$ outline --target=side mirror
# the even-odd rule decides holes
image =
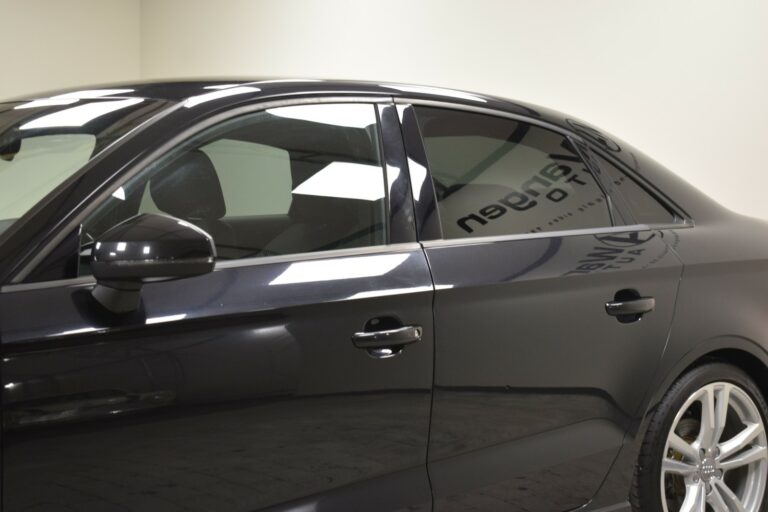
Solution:
[[[141,214],[118,224],[103,234],[94,244],[91,259],[91,270],[98,283],[92,292],[93,297],[108,310],[115,313],[128,313],[139,308],[141,286],[146,283],[193,277],[211,272],[214,268],[216,253],[212,237],[201,229],[187,222],[170,216],[151,214]]]

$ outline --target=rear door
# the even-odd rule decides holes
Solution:
[[[629,225],[611,203],[577,148],[580,141],[552,127],[501,113],[457,106],[400,105],[417,202],[417,215],[435,285],[436,367],[429,464],[436,511],[483,510],[559,511],[581,507],[593,496],[608,471],[628,428],[639,418],[638,407],[666,344],[682,267],[657,230],[644,225]],[[630,314],[629,304],[640,312]]]
[[[433,358],[432,283],[424,253],[416,241],[412,206],[397,115],[393,105],[342,101],[334,103],[261,106],[203,128],[105,192],[89,210],[71,219],[71,229],[82,231],[80,276],[53,282],[28,282],[3,287],[0,296],[0,334],[3,356],[3,501],[5,511],[36,510],[238,511],[271,510],[431,510],[431,498],[425,465],[431,397]],[[140,311],[118,317],[105,312],[89,295],[94,284],[86,264],[89,244],[108,228],[135,213],[158,211],[195,223],[213,234],[220,257],[213,274],[144,286]],[[394,330],[398,342],[379,341]]]

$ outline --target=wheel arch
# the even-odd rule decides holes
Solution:
[[[621,502],[625,503],[631,489],[635,464],[652,415],[663,397],[676,381],[689,371],[695,368],[711,362],[723,362],[731,364],[746,372],[755,382],[768,401],[768,349],[753,340],[736,336],[723,336],[692,344],[690,350],[674,362],[666,364],[662,360],[650,398],[641,413],[635,428],[631,429],[622,448],[616,458],[607,477],[596,494],[588,510],[611,506]]]
[[[755,383],[762,393],[764,398],[768,399],[768,363],[752,353],[737,349],[721,349],[710,353],[700,358],[692,365],[684,370],[684,373],[697,366],[715,361],[727,363],[739,368],[745,372]]]
[[[721,336],[693,345],[691,349],[663,374],[663,380],[657,385],[645,411],[646,415],[656,406],[666,393],[677,380],[692,369],[707,363],[716,361],[732,364],[748,374],[768,401],[768,349],[752,339],[734,336]]]

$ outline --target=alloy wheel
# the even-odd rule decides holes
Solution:
[[[757,405],[747,392],[735,384],[727,382],[714,382],[700,388],[687,399],[677,414],[668,433],[661,470],[661,498],[664,512],[760,512],[766,489],[768,474],[768,444],[764,419]]]

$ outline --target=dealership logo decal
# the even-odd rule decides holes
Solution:
[[[495,203],[484,206],[476,213],[472,213],[457,220],[457,225],[469,234],[475,231],[470,223],[472,221],[481,226],[487,225],[489,221],[497,219],[510,211],[526,211],[538,205],[542,201],[547,201],[558,203],[568,197],[569,193],[555,185],[559,182],[582,186],[587,184],[571,167],[566,165],[550,164],[542,169],[535,175],[521,185],[519,190],[511,189],[513,191],[498,199]]]
[[[577,266],[572,270],[562,275],[580,275],[609,270],[619,270],[636,263],[639,258],[643,256],[647,248],[642,246],[652,240],[656,235],[652,232],[629,232],[615,234],[594,236],[601,244],[595,245],[588,254],[577,262]]]

